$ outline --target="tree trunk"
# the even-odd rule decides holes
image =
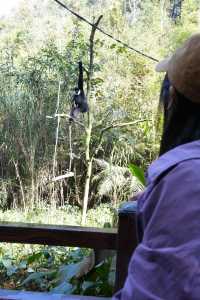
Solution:
[[[33,211],[35,204],[35,187],[34,172],[34,167],[32,167],[31,172],[31,205]]]
[[[25,211],[26,211],[25,195],[23,185],[19,171],[18,165],[18,161],[17,163],[13,158],[13,162],[15,167],[16,176],[19,182],[20,186],[21,193],[23,206]]]
[[[85,225],[86,221],[86,217],[88,205],[88,200],[90,187],[90,183],[92,171],[92,160],[90,160],[89,162],[88,160],[87,167],[87,171],[85,184],[84,195],[83,203],[82,218],[81,224],[84,225]]]
[[[94,38],[96,30],[96,28],[101,20],[102,16],[100,16],[97,21],[92,28],[90,36],[90,49],[89,56],[90,54],[89,63],[88,81],[87,84],[87,96],[89,104],[88,121],[86,129],[86,136],[85,151],[86,161],[87,167],[85,184],[84,191],[83,205],[82,216],[81,224],[85,226],[88,204],[90,187],[90,183],[92,171],[92,165],[93,159],[91,155],[90,154],[90,146],[92,130],[93,122],[93,118],[94,104],[92,100],[90,97],[91,81],[93,74],[94,51]]]

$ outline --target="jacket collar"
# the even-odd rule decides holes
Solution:
[[[174,166],[183,161],[193,159],[200,159],[200,140],[197,141],[188,143],[177,147],[165,153],[152,163],[148,169],[147,174],[147,184],[154,182],[161,174],[169,169]]]

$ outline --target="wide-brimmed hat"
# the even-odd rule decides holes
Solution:
[[[200,34],[195,34],[187,40],[184,43],[181,47],[176,50],[174,54],[170,57],[165,59],[157,64],[156,69],[157,72],[167,72],[169,80],[176,89],[187,98],[193,102],[200,103]]]

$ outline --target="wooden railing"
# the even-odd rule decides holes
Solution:
[[[99,249],[107,249],[116,250],[117,259],[116,270],[115,291],[119,290],[123,286],[127,273],[128,266],[131,256],[137,245],[137,226],[135,208],[130,206],[119,210],[119,214],[118,229],[103,229],[86,227],[72,226],[46,225],[28,223],[16,223],[0,222],[0,242],[31,244],[36,244],[60,246],[70,246]]]

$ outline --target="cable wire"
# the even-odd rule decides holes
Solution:
[[[127,43],[120,40],[116,38],[99,27],[92,23],[84,17],[75,12],[60,1],[58,0],[52,0],[54,1],[61,6],[71,13],[71,14],[75,16],[82,21],[93,27],[96,26],[96,29],[100,32],[116,42],[119,43],[125,47],[151,60],[155,62],[158,62],[159,60],[151,56],[146,54],[139,50],[134,48],[133,47],[128,45]]]

